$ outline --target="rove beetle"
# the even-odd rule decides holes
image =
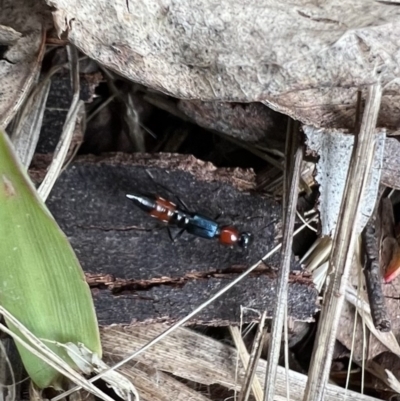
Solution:
[[[184,210],[178,208],[176,204],[159,196],[144,196],[137,194],[127,194],[126,197],[133,201],[135,205],[153,217],[166,224],[180,228],[182,229],[178,236],[185,231],[193,235],[204,238],[209,239],[217,238],[221,244],[229,246],[238,246],[245,249],[249,246],[253,238],[252,234],[248,232],[241,232],[236,228],[232,226],[222,226],[216,221],[202,215]]]

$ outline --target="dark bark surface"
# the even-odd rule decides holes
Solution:
[[[261,196],[249,192],[254,186],[254,175],[248,170],[220,169],[189,156],[163,154],[159,155],[137,155],[116,154],[105,156],[81,156],[59,178],[46,204],[72,244],[92,286],[99,319],[101,324],[139,322],[161,320],[173,321],[185,315],[248,267],[256,262],[276,245],[281,212],[278,204]],[[133,205],[124,195],[131,192],[158,194],[177,203],[178,196],[191,210],[213,218],[222,213],[219,222],[223,224],[233,224],[240,229],[254,233],[255,241],[248,250],[226,247],[213,240],[198,238],[185,233],[176,242],[171,242],[167,229]],[[263,272],[242,282],[200,316],[198,321],[211,324],[221,322],[237,323],[241,307],[272,310],[275,294],[274,269],[279,267],[279,254],[268,260],[269,267],[264,266]],[[315,313],[317,295],[309,280],[300,275],[292,286],[289,307],[289,314],[298,320],[310,319]],[[31,172],[37,180],[45,172],[38,157]]]
[[[114,294],[108,289],[98,289],[92,291],[100,324],[107,325],[115,323],[137,324],[141,323],[168,322],[173,322],[184,317],[237,276],[231,275],[221,275],[217,277],[212,277],[188,280],[179,286],[155,285],[148,289],[139,291],[135,290]],[[267,310],[267,317],[271,317],[276,296],[275,292],[276,278],[265,275],[255,277],[250,277],[245,279],[190,321],[190,324],[225,325],[238,324],[240,320],[241,306],[243,310],[243,321],[247,322],[260,319],[258,311]],[[290,285],[288,309],[291,316],[299,320],[311,320],[316,312],[316,293],[311,280],[300,279],[297,283],[295,279]]]

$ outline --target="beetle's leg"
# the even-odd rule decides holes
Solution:
[[[175,236],[175,238],[172,234],[171,229],[169,226],[167,228],[169,237],[171,241],[172,242],[176,242],[176,240],[180,238],[186,229],[184,228],[180,230],[179,231]]]

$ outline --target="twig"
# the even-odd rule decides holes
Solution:
[[[375,227],[376,219],[372,217],[363,231],[362,235],[365,258],[364,271],[369,302],[370,304],[372,318],[375,326],[379,331],[387,332],[391,330],[391,323],[386,306],[385,299],[382,287],[382,275],[379,262],[379,258],[378,241]]]
[[[346,300],[354,306],[359,314],[364,320],[366,325],[370,331],[389,351],[398,356],[400,356],[400,347],[393,332],[383,332],[376,330],[372,320],[370,306],[364,299],[360,298],[355,289],[348,283],[345,292],[345,296]]]
[[[21,96],[17,97],[16,102],[1,116],[0,121],[0,128],[5,129],[12,120],[16,112],[18,111],[25,100],[33,84],[37,79],[39,75],[42,64],[43,59],[46,49],[46,29],[42,28],[42,33],[41,42],[33,64],[31,64],[30,70],[23,82],[22,87],[20,85],[18,88],[18,92],[22,94]],[[2,2],[0,7],[1,9],[3,4]]]

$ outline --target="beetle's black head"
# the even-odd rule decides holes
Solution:
[[[253,238],[254,239],[252,234],[248,232],[242,232],[239,237],[238,242],[238,246],[239,246],[245,249],[253,242]]]

